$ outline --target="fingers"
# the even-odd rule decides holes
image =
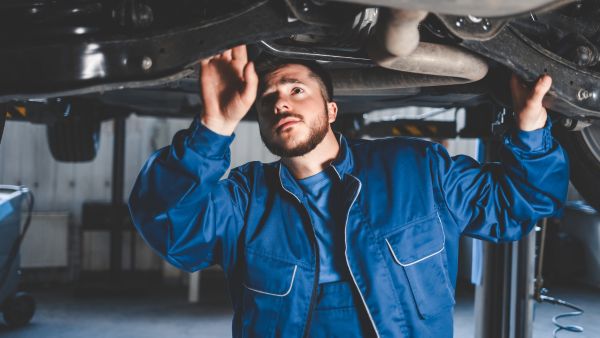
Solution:
[[[227,61],[230,61],[232,58],[232,51],[231,49],[227,49],[227,50],[220,54],[221,58]]]
[[[535,84],[535,86],[532,91],[531,95],[531,99],[538,102],[541,102],[543,98],[549,90],[551,88],[552,80],[550,76],[545,74],[539,78]]]
[[[248,58],[247,53],[247,49],[246,45],[238,45],[219,54],[214,55],[207,58],[201,59],[200,62],[202,66],[208,65],[212,61],[218,59],[228,61],[234,60],[238,60],[245,64],[247,63]]]
[[[211,56],[207,58],[201,59],[200,60],[201,65],[208,65],[211,61],[218,60],[231,61],[233,53],[232,54],[232,49],[227,49],[221,53]]]
[[[247,54],[247,50],[246,45],[241,45],[234,47],[232,50],[232,59],[241,61],[245,64],[246,63],[248,59]]]
[[[519,77],[513,74],[510,80],[510,85],[512,93],[514,98],[521,98],[525,99],[530,102],[541,102],[543,98],[547,93],[551,87],[552,83],[552,79],[549,75],[545,74],[539,77],[537,81],[533,84],[533,88],[529,89],[529,86],[522,81]]]
[[[248,62],[244,68],[244,72],[245,86],[242,94],[247,101],[251,101],[253,102],[256,97],[258,85],[259,79],[258,81],[258,76],[255,71],[254,62]]]

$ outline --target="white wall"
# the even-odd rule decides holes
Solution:
[[[102,124],[99,154],[93,162],[80,164],[60,163],[53,160],[47,146],[45,126],[19,122],[7,122],[2,142],[0,146],[0,184],[22,184],[31,188],[36,198],[35,211],[65,211],[70,213],[76,226],[81,224],[81,204],[86,201],[110,201],[111,191],[113,122],[109,121]],[[139,170],[149,155],[157,149],[170,144],[171,139],[176,131],[188,127],[191,119],[164,119],[160,118],[132,116],[127,120],[125,169],[125,202]],[[232,166],[237,166],[252,160],[271,161],[276,159],[264,146],[260,140],[257,123],[252,122],[242,122],[236,130],[236,137],[232,146]],[[108,232],[94,232],[82,233],[79,244],[82,248],[81,267],[87,270],[103,270],[109,268],[109,245]],[[136,268],[141,269],[157,269],[161,266],[160,259],[150,251],[138,236],[136,236]],[[475,155],[477,148],[476,141],[450,140],[448,146],[450,154],[465,153]],[[124,267],[129,266],[129,237],[124,237],[123,260]]]
[[[98,155],[94,161],[87,163],[61,163],[53,160],[47,146],[45,126],[21,122],[7,122],[0,149],[0,184],[27,185],[34,192],[36,200],[35,211],[69,211],[76,226],[81,224],[81,204],[86,201],[99,201],[110,202],[111,193],[113,121],[106,121],[101,128],[100,147]],[[175,132],[188,127],[192,119],[171,119],[133,116],[127,120],[125,167],[125,201],[144,162],[152,152],[169,144]],[[242,122],[236,131],[236,138],[232,146],[232,165],[236,166],[252,160],[271,161],[275,159],[264,147],[260,140],[256,123]],[[109,241],[107,232],[94,231],[81,234],[82,254],[82,268],[88,270],[103,270],[109,268]],[[136,235],[136,268],[141,269],[156,269],[161,266],[160,259],[149,250],[140,238]],[[123,267],[129,266],[129,236],[124,236]]]

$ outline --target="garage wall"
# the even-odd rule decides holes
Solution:
[[[21,122],[7,122],[2,142],[0,146],[0,184],[27,185],[33,192],[36,198],[35,211],[42,215],[46,212],[67,212],[76,230],[81,223],[81,206],[84,201],[94,201],[110,202],[111,192],[113,124],[109,121],[102,124],[99,153],[94,161],[87,163],[62,163],[54,161],[47,146],[45,126]],[[125,172],[125,201],[143,164],[152,152],[169,144],[174,133],[189,126],[190,119],[168,119],[132,116],[127,120]],[[70,246],[72,250],[82,251],[82,256],[76,253],[72,256],[80,258],[80,268],[87,270],[104,270],[109,268],[109,232],[99,231],[87,231],[78,234],[79,242]],[[232,146],[232,165],[236,166],[251,160],[271,161],[275,159],[261,144],[256,123],[242,122],[236,131],[236,138]],[[143,270],[157,269],[161,266],[159,258],[147,248],[139,236],[135,236],[136,262],[136,269]],[[64,256],[64,245],[58,245],[52,253],[52,246],[44,246],[44,252],[28,252],[24,254],[28,257]],[[127,268],[130,264],[129,257],[131,238],[125,233],[123,241],[123,266]],[[36,232],[56,230],[55,220],[52,227],[44,227],[40,217],[35,217],[40,225],[35,227]],[[37,238],[56,238],[55,231],[53,235],[35,234]],[[26,250],[41,249],[35,246],[26,246]],[[64,228],[69,229],[65,220]]]
[[[40,213],[35,231],[52,231],[52,234],[37,234],[36,238],[56,238],[56,219],[51,227],[43,227],[43,212],[63,212],[68,213],[76,233],[70,243],[71,257],[76,257],[76,264],[84,270],[105,270],[109,268],[109,236],[107,232],[95,231],[77,232],[81,223],[81,204],[86,201],[100,201],[109,202],[111,196],[112,153],[113,125],[112,121],[102,123],[99,154],[93,162],[80,164],[60,163],[53,160],[47,147],[45,126],[19,122],[8,122],[0,148],[0,184],[10,184],[25,185],[31,188],[36,198],[35,211]],[[190,119],[168,119],[132,116],[127,121],[126,143],[125,200],[143,163],[153,151],[169,144],[175,131],[188,127]],[[232,166],[237,166],[252,160],[271,161],[277,159],[261,144],[257,124],[252,122],[242,122],[236,131],[236,138],[232,146]],[[136,259],[135,264],[137,270],[151,270],[160,268],[161,260],[149,250],[143,241],[136,235],[134,241]],[[476,141],[451,140],[446,143],[451,154],[463,153],[475,155],[477,147]],[[52,251],[53,247],[45,245],[42,252],[32,252],[24,253],[29,257],[47,257],[53,255],[64,256],[64,244]],[[128,267],[131,263],[128,256],[132,241],[127,233],[123,240],[123,266]],[[41,246],[31,245],[26,250],[42,250]],[[69,229],[68,224],[64,224],[65,229]]]

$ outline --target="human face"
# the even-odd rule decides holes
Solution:
[[[283,157],[292,157],[301,156],[313,150],[325,137],[330,130],[329,124],[335,120],[338,106],[333,102],[326,102],[319,81],[311,75],[310,71],[305,65],[291,64],[282,67],[267,75],[264,81],[264,90],[257,99],[256,107],[258,112],[259,126],[262,140],[270,151],[276,155]]]

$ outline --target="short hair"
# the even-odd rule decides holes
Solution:
[[[327,102],[331,102],[333,95],[333,86],[330,73],[317,62],[312,60],[281,58],[270,56],[261,58],[255,61],[255,68],[259,78],[259,82],[258,95],[260,95],[264,92],[265,88],[264,80],[266,76],[287,65],[298,64],[307,67],[310,71],[310,76],[316,79],[319,83],[324,98]]]

